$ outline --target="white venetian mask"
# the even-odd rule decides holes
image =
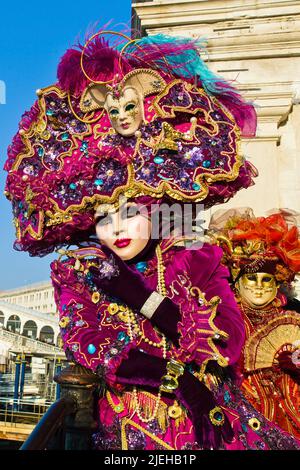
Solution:
[[[126,88],[118,98],[110,93],[107,95],[104,107],[108,113],[112,127],[114,128],[116,132],[124,136],[132,136],[139,129],[143,121],[144,111],[142,98],[134,88]]]

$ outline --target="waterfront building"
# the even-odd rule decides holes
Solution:
[[[148,35],[160,33],[197,38],[207,38],[207,54],[202,56],[211,70],[228,80],[233,80],[245,97],[256,104],[258,117],[257,136],[253,139],[243,139],[242,150],[247,159],[257,167],[259,174],[254,186],[238,193],[228,203],[212,208],[211,212],[224,208],[251,206],[257,215],[262,215],[275,208],[288,208],[300,212],[300,78],[300,3],[292,0],[156,0],[149,1],[137,0],[132,4],[133,28],[141,31],[142,35]]]

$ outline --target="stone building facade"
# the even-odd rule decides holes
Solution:
[[[143,35],[162,33],[207,39],[208,56],[203,56],[211,70],[228,80],[232,80],[247,99],[253,101],[257,107],[258,125],[256,138],[243,141],[242,147],[244,155],[258,168],[259,175],[254,186],[244,191],[240,191],[231,201],[214,209],[249,206],[253,208],[256,215],[264,215],[274,208],[288,208],[300,213],[300,24],[300,1],[290,0],[159,0],[147,1],[141,0],[132,4],[133,12],[133,27],[140,30]]]
[[[57,311],[56,305],[54,299],[54,290],[51,281],[44,281],[17,288],[4,291],[0,291],[0,301],[7,302],[14,305],[23,307],[27,309],[31,309],[42,313],[55,315]]]
[[[5,372],[9,369],[17,354],[25,354],[27,362],[31,364],[34,358],[49,357],[55,356],[61,358],[65,357],[61,349],[62,345],[61,341],[59,325],[59,318],[54,299],[54,290],[50,281],[46,281],[4,291],[0,291],[0,372]]]

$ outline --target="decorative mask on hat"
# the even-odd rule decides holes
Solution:
[[[85,240],[94,230],[94,208],[103,203],[114,204],[121,194],[129,198],[148,196],[192,203],[202,202],[206,208],[228,200],[239,190],[252,185],[256,170],[240,154],[240,135],[254,136],[256,121],[253,107],[245,102],[233,87],[209,71],[199,55],[199,43],[188,39],[157,35],[135,40],[125,37],[125,44],[110,45],[95,35],[84,46],[68,50],[58,66],[58,83],[38,91],[38,99],[29,112],[24,114],[20,123],[20,129],[9,148],[5,168],[7,172],[6,195],[12,203],[17,237],[14,248],[41,256],[60,246]]]
[[[114,86],[107,84],[102,84],[92,83],[83,92],[80,102],[80,107],[83,112],[88,112],[104,108],[109,116],[110,122],[115,131],[123,136],[132,136],[140,128],[144,118],[144,99],[146,96],[156,94],[165,88],[166,83],[158,73],[149,69],[139,69],[130,72],[123,78],[121,82],[115,82]]]

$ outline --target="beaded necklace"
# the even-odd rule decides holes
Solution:
[[[145,337],[143,333],[140,329],[136,318],[134,312],[130,309],[128,309],[128,334],[131,340],[133,340],[134,333],[136,333],[147,343],[155,347],[163,349],[163,358],[166,359],[167,352],[167,348],[166,337],[162,334],[162,338],[160,342],[156,343],[152,341]],[[165,267],[163,264],[162,252],[160,246],[158,245],[155,251],[157,259],[158,280],[157,287],[158,292],[166,297],[167,293],[164,276]],[[138,400],[138,396],[136,387],[134,387],[133,392],[135,404],[135,410],[139,419],[144,423],[147,423],[154,420],[156,418],[159,408],[161,397],[161,392],[159,391],[156,399],[156,403],[153,411],[151,415],[147,417],[143,416],[141,410],[140,405]]]
[[[269,304],[264,308],[260,309],[256,309],[242,302],[240,302],[240,306],[242,311],[243,311],[244,315],[246,315],[252,323],[258,323],[267,319],[267,317],[280,314],[280,313],[282,309],[279,309],[276,305],[274,306]]]

